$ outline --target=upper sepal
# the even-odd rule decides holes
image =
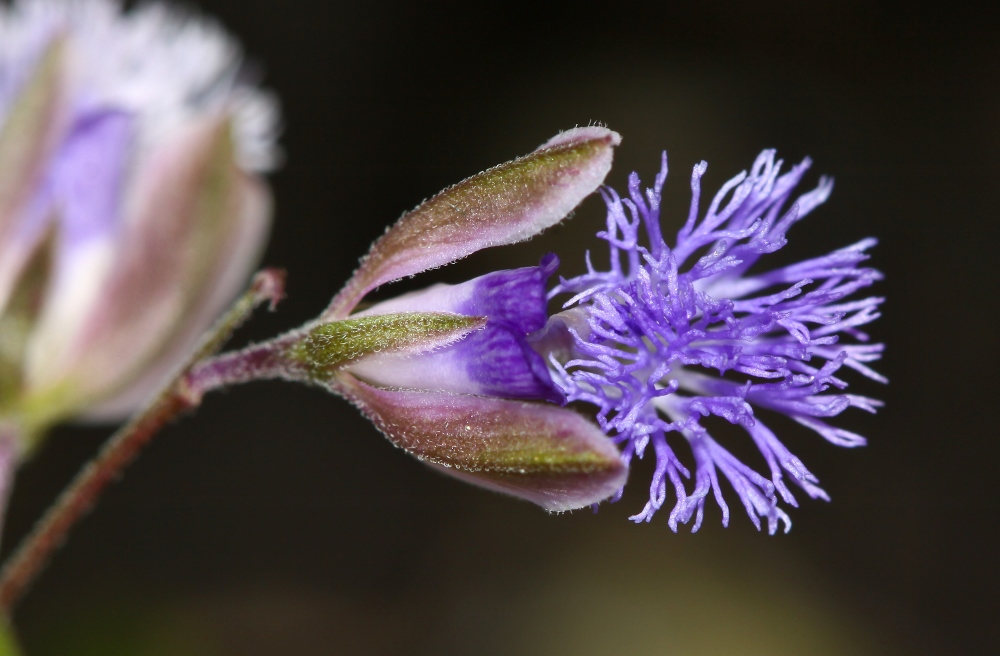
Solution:
[[[529,154],[471,177],[441,192],[404,215],[374,244],[356,272],[320,318],[343,319],[369,291],[382,284],[453,262],[484,248],[523,241],[560,221],[602,183],[611,166],[613,149],[621,140],[618,134],[605,128],[589,127],[564,132]]]
[[[342,373],[335,380],[335,389],[350,400],[397,446],[449,474],[479,486],[513,495],[535,503],[549,511],[558,512],[585,507],[606,499],[622,488],[627,478],[627,469],[613,444],[596,425],[570,410],[549,404],[458,394],[409,390],[390,390],[373,387]]]

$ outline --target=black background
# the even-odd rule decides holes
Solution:
[[[663,147],[672,161],[665,228],[679,226],[693,163],[709,160],[705,189],[714,189],[769,146],[794,162],[807,154],[837,182],[832,199],[792,232],[779,261],[816,255],[873,234],[881,239],[872,262],[888,276],[875,290],[889,299],[871,333],[889,346],[880,368],[892,381],[885,388],[852,376],[857,391],[885,399],[888,407],[875,417],[845,414],[839,423],[869,436],[866,449],[840,450],[803,431],[782,430],[791,449],[819,475],[833,502],[806,501],[791,513],[795,526],[788,536],[759,535],[735,506],[731,528],[722,529],[715,508],[699,534],[671,534],[663,512],[649,525],[633,526],[626,517],[642,508],[650,467],[640,464],[624,501],[599,511],[549,517],[533,506],[474,489],[431,472],[393,447],[343,401],[311,388],[262,382],[209,397],[200,411],[165,431],[77,529],[15,616],[28,654],[467,654],[971,654],[992,652],[998,642],[996,535],[996,255],[1000,137],[1000,36],[996,19],[954,3],[791,2],[715,3],[419,3],[214,0],[201,5],[237,34],[284,106],[286,164],[273,178],[278,210],[266,262],[289,270],[288,298],[274,315],[260,314],[236,339],[261,339],[318,315],[375,237],[406,208],[463,177],[531,150],[561,129],[600,121],[624,135],[609,183],[621,189],[631,169],[652,180]],[[108,432],[92,428],[61,428],[20,475],[6,529],[8,550]],[[565,272],[578,271],[604,216],[599,201],[590,198],[572,220],[528,244],[478,254],[454,266],[396,285],[397,291],[535,262],[548,249],[561,253]]]

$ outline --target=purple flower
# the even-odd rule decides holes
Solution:
[[[598,234],[611,245],[610,270],[598,271],[588,262],[588,273],[559,283],[551,294],[574,293],[539,343],[549,350],[555,380],[568,399],[594,403],[599,426],[620,446],[626,463],[652,449],[656,462],[648,503],[633,521],[649,521],[666,502],[668,485],[676,498],[668,522],[672,529],[693,520],[693,531],[701,526],[706,498],[713,493],[728,526],[729,510],[720,486],[720,474],[728,480],[757,528],[765,517],[772,535],[782,521],[788,531],[791,521],[777,503],[797,504],[785,480],[786,475],[811,498],[829,499],[814,476],[754,413],[761,408],[786,415],[838,446],[862,446],[864,438],[826,422],[851,406],[872,412],[881,404],[877,400],[842,392],[848,384],[840,377],[845,366],[879,382],[886,381],[866,364],[881,357],[882,344],[869,344],[859,327],[877,318],[881,298],[846,298],[882,277],[878,271],[861,265],[876,240],[868,239],[821,257],[774,269],[756,265],[762,256],[784,247],[787,229],[827,199],[833,182],[822,177],[817,188],[788,203],[810,163],[808,159],[783,174],[773,151],[763,151],[752,168],[724,184],[702,217],[699,205],[704,162],[693,168],[691,210],[671,249],[661,236],[660,194],[667,175],[666,154],[654,185],[643,194],[637,174],[631,174],[627,199],[606,188],[603,193],[608,208],[607,231]],[[727,451],[702,425],[705,417],[718,417],[744,428],[763,456],[770,475],[760,474]],[[694,462],[693,482],[690,471],[674,450],[679,445],[688,445]],[[851,337],[856,343],[840,344],[840,337]]]
[[[215,25],[152,3],[126,13],[112,0],[25,0],[0,7],[0,286],[0,326],[5,340],[0,362],[0,423],[13,424],[25,438],[38,434],[54,422],[71,416],[118,417],[142,402],[180,360],[243,285],[263,246],[270,220],[270,195],[259,174],[274,166],[276,115],[273,99],[243,82],[240,48]]]
[[[372,247],[356,272],[318,319],[273,340],[205,362],[191,373],[200,390],[259,378],[278,377],[321,385],[351,401],[397,446],[438,469],[472,483],[518,496],[557,512],[620,497],[631,461],[651,447],[657,460],[648,504],[633,520],[650,520],[666,501],[668,483],[677,495],[668,525],[693,522],[699,529],[708,495],[713,492],[728,525],[729,511],[720,489],[720,473],[736,491],[755,525],[766,517],[770,533],[791,522],[777,501],[796,505],[785,476],[812,497],[827,498],[816,479],[755,414],[760,408],[786,415],[838,445],[859,446],[864,439],[825,422],[851,405],[873,412],[880,402],[840,391],[847,385],[838,375],[845,366],[884,383],[866,364],[879,358],[882,345],[869,345],[858,327],[876,318],[881,298],[846,299],[882,276],[863,265],[871,239],[818,258],[770,270],[753,267],[762,256],[782,248],[788,228],[826,199],[833,185],[827,180],[789,205],[791,194],[810,164],[806,161],[782,175],[772,151],[764,151],[751,170],[727,182],[700,219],[699,199],[704,162],[694,168],[692,209],[671,250],[660,236],[660,192],[666,178],[666,155],[654,187],[642,195],[636,174],[631,175],[628,199],[606,189],[607,231],[598,234],[611,244],[611,270],[600,273],[588,262],[588,274],[560,282],[547,296],[544,286],[559,262],[547,255],[537,267],[499,271],[456,285],[437,285],[353,311],[360,301],[377,286],[442,265],[486,247],[521,241],[558,222],[605,179],[619,135],[599,127],[564,132],[528,155],[472,177],[438,194],[401,218]],[[701,421],[714,416],[740,426],[750,435],[771,471],[769,479],[742,463],[710,435]],[[562,406],[573,400],[595,404],[597,424]],[[546,298],[573,293],[563,311],[546,320]],[[689,444],[695,466],[693,475],[673,451],[679,442]],[[841,334],[863,343],[838,344]]]

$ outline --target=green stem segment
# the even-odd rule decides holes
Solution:
[[[142,410],[110,437],[96,457],[81,470],[69,486],[49,509],[0,570],[0,615],[9,616],[13,606],[43,569],[53,553],[65,540],[70,530],[94,504],[107,485],[118,477],[160,429],[179,414],[198,405],[205,390],[195,390],[189,384],[189,373],[198,362],[215,353],[260,303],[270,302],[272,309],[283,294],[284,272],[273,269],[266,269],[256,274],[249,290],[241,296],[213,328],[181,369]]]

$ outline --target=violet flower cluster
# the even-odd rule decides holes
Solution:
[[[763,151],[748,174],[742,173],[724,184],[701,216],[701,180],[708,166],[703,162],[693,168],[691,210],[671,249],[662,237],[660,218],[661,190],[667,176],[666,153],[653,187],[642,192],[637,174],[631,175],[626,199],[607,187],[602,191],[608,210],[606,230],[598,235],[610,244],[610,269],[599,272],[589,261],[587,274],[561,281],[550,294],[574,293],[553,323],[574,335],[569,354],[549,355],[555,381],[568,400],[593,403],[600,426],[620,446],[625,463],[652,450],[656,463],[646,507],[631,519],[648,522],[667,502],[669,486],[676,500],[667,520],[673,530],[692,520],[695,532],[702,524],[706,499],[711,493],[722,510],[722,523],[728,525],[729,509],[722,492],[720,474],[730,483],[758,530],[764,517],[772,535],[783,522],[786,533],[792,523],[777,502],[797,503],[785,480],[786,476],[812,498],[829,499],[816,478],[757,415],[755,408],[780,413],[811,429],[836,446],[854,447],[864,444],[864,437],[829,424],[828,419],[853,406],[873,413],[881,402],[845,392],[844,366],[882,383],[887,381],[866,364],[879,358],[884,345],[869,343],[859,327],[877,318],[881,297],[846,298],[881,278],[880,272],[862,265],[876,240],[866,239],[824,256],[773,269],[763,267],[762,257],[785,246],[787,230],[828,198],[833,182],[823,177],[817,188],[789,202],[810,164],[808,159],[783,174],[773,151]],[[741,427],[751,438],[767,463],[767,477],[734,457],[703,425],[706,417],[718,417]],[[692,489],[684,484],[692,475],[674,450],[681,443],[689,448],[695,464]],[[840,344],[840,337],[850,337],[858,343]]]

